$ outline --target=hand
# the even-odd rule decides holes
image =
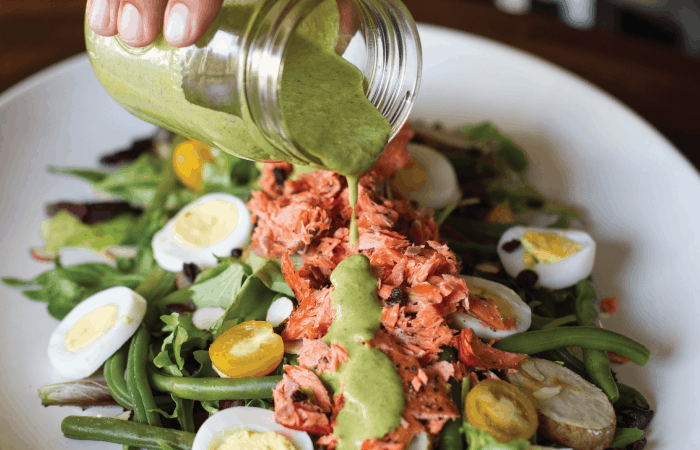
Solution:
[[[133,47],[143,47],[153,42],[163,28],[165,40],[175,47],[185,47],[193,44],[202,37],[212,23],[220,8],[223,0],[87,0],[88,24],[95,33],[107,37],[118,34],[125,43]]]

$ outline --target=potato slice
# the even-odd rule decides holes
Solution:
[[[576,450],[605,450],[613,440],[616,424],[616,416],[613,408],[606,395],[599,389],[570,370],[558,364],[544,359],[530,358],[521,365],[519,373],[507,374],[508,381],[522,389],[534,397],[540,420],[538,431],[546,437],[558,443],[571,447]]]

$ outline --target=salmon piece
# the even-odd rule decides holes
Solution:
[[[335,450],[335,449],[339,440],[339,437],[329,434],[319,438],[316,442],[317,445],[324,447],[328,450]]]
[[[428,377],[426,373],[422,369],[418,369],[418,372],[415,377],[411,380],[411,385],[414,391],[420,391],[421,387],[425,385],[428,381]]]
[[[600,302],[600,309],[604,312],[608,314],[613,315],[617,312],[618,308],[617,301],[617,296],[604,297]]]
[[[305,339],[301,347],[298,351],[298,361],[300,365],[313,369],[318,373],[331,372],[335,372],[340,364],[348,360],[348,355],[346,351],[343,347],[336,343],[329,346],[320,339]]]
[[[272,163],[264,163],[262,171],[262,175],[259,180],[260,188],[269,195],[280,194],[284,191],[284,183],[294,167],[289,163],[283,162],[274,162]]]
[[[446,361],[440,361],[429,366],[425,369],[428,373],[435,374],[442,382],[447,383],[449,379],[455,376],[455,368],[453,363]]]
[[[468,298],[468,305],[467,312],[474,317],[478,319],[487,326],[499,330],[511,330],[515,329],[514,318],[508,318],[504,321],[494,301],[493,300],[482,296],[474,295],[470,295]]]
[[[371,170],[372,175],[379,181],[383,181],[394,175],[399,169],[411,167],[413,163],[407,150],[407,144],[412,139],[415,134],[407,121],[402,128],[392,140],[388,144],[380,157]]]
[[[429,373],[423,370],[419,361],[415,358],[402,352],[401,348],[395,338],[384,332],[378,332],[369,344],[383,352],[397,366],[397,370],[404,383],[404,390],[406,401],[404,416],[423,421],[430,433],[437,434],[448,420],[459,417],[458,410],[444,384],[437,377],[435,373]],[[418,390],[414,389],[414,378],[421,384],[422,389]]]
[[[331,294],[334,288],[330,287],[319,290],[312,291],[307,297],[300,302],[298,307],[290,316],[286,326],[281,335],[284,340],[310,339],[314,339],[322,337],[326,334],[336,315],[336,311],[332,303]]]
[[[372,439],[364,441],[361,446],[361,450],[401,450],[405,448],[413,437],[426,430],[418,420],[411,417],[404,416],[398,429],[386,435],[381,439]]]
[[[467,367],[479,367],[485,369],[517,369],[528,355],[507,352],[493,348],[491,345],[483,343],[475,334],[471,328],[467,328],[462,330],[457,339],[459,360],[464,363]]]
[[[275,407],[275,421],[288,428],[321,435],[330,433],[332,429],[327,413],[331,413],[331,403],[327,392],[318,378],[311,370],[297,366],[284,366],[285,373],[282,379],[273,390],[273,396]],[[302,388],[310,389],[313,395],[309,396]]]
[[[304,301],[308,298],[310,291],[308,282],[300,277],[298,272],[294,268],[288,253],[285,253],[282,258],[281,265],[282,271],[286,281],[294,293],[296,298],[300,303]]]
[[[429,304],[440,303],[443,299],[439,287],[430,284],[426,282],[414,285],[409,288],[409,295],[412,299],[416,299],[424,303]]]
[[[331,413],[331,401],[327,391],[318,377],[313,371],[305,367],[286,365],[283,368],[288,376],[296,383],[302,387],[306,387],[311,388],[315,399],[314,404],[318,406],[323,413]]]
[[[383,308],[381,319],[381,323],[388,329],[393,330],[396,326],[398,322],[399,316],[400,305],[398,304],[392,306]]]

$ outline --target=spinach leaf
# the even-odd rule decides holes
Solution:
[[[143,281],[144,276],[136,274],[125,274],[106,264],[88,263],[65,267],[57,263],[56,267],[39,275],[31,280],[24,280],[13,278],[3,278],[2,280],[7,286],[17,287],[36,288],[23,290],[23,295],[33,300],[47,302],[49,312],[54,318],[61,320],[79,303],[86,298],[102,290],[115,286],[126,286],[134,289]]]
[[[644,435],[644,431],[636,428],[621,428],[616,428],[614,437],[610,447],[615,448],[624,448],[629,445],[641,439]]]
[[[487,151],[496,153],[506,164],[518,173],[524,172],[528,166],[528,161],[524,151],[507,136],[499,131],[490,121],[485,123],[461,129],[464,134],[466,139],[476,144]]]

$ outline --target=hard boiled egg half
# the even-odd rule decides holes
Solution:
[[[252,227],[249,210],[241,199],[232,195],[221,193],[213,193],[201,197],[185,207],[153,237],[152,246],[155,259],[162,268],[171,272],[178,272],[182,270],[185,263],[194,263],[199,265],[214,266],[218,263],[216,256],[229,257],[233,249],[244,247],[249,241]]]
[[[70,379],[81,379],[92,374],[131,337],[141,323],[146,311],[146,301],[138,294],[125,286],[116,286],[100,292],[82,301],[63,319],[50,337],[48,349],[48,355],[52,364],[60,374]]]
[[[562,289],[567,288],[588,277],[591,273],[595,257],[596,244],[589,234],[581,230],[542,228],[515,226],[503,233],[498,244],[498,254],[504,268],[509,275],[515,278],[524,270],[528,269],[537,274],[537,280],[534,287],[541,287],[551,289]]]
[[[532,313],[530,308],[520,297],[517,293],[502,284],[481,278],[461,275],[466,282],[469,290],[469,297],[479,296],[494,302],[503,320],[510,318],[514,320],[515,329],[509,330],[501,330],[490,328],[479,319],[463,311],[459,311],[452,314],[451,319],[453,325],[461,329],[472,328],[477,336],[485,340],[500,339],[516,333],[527,331],[531,324]]]
[[[313,445],[309,435],[305,432],[288,429],[276,423],[274,417],[274,411],[255,407],[233,407],[222,410],[208,418],[202,425],[196,435],[191,450],[233,450],[251,448],[269,448],[292,450],[313,450]]]
[[[413,163],[411,167],[398,170],[392,179],[392,186],[408,198],[415,201],[423,208],[438,209],[458,201],[461,197],[456,171],[446,156],[442,153],[426,145],[415,143],[409,143],[407,149]]]

